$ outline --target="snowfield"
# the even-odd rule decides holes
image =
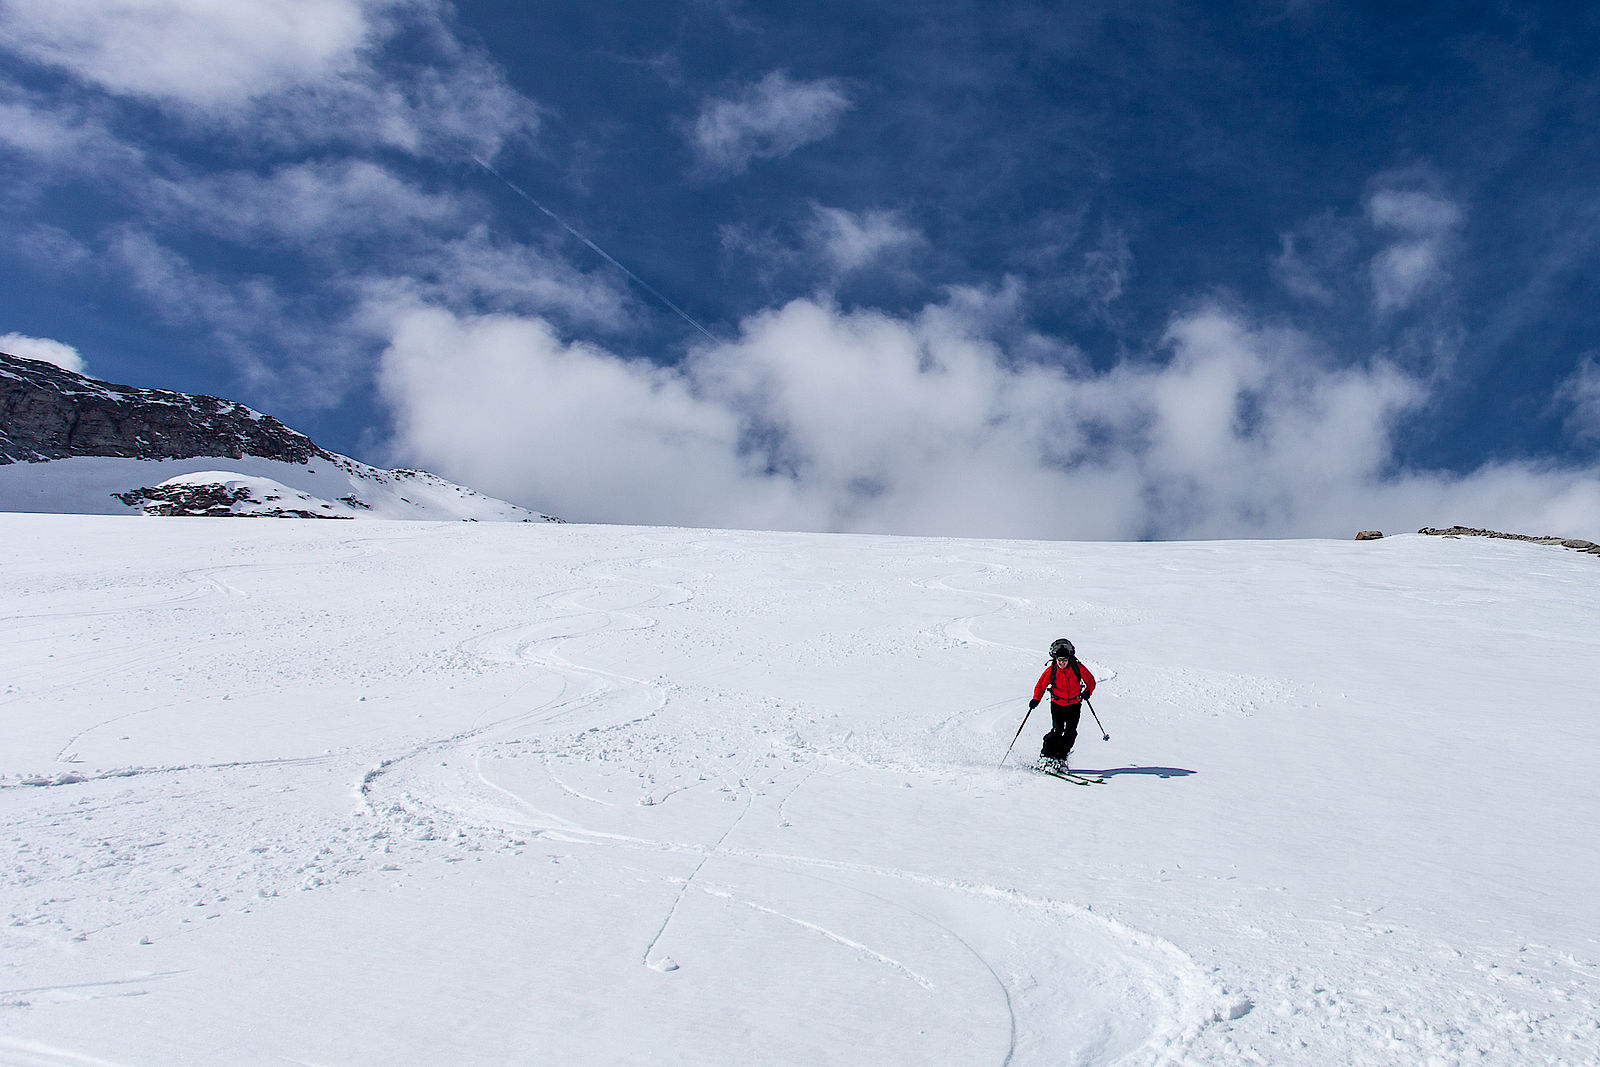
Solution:
[[[1552,547],[1473,539],[1115,544],[970,541],[495,523],[249,521],[0,514],[0,1063],[26,1065],[289,1064],[1592,1064],[1600,1061],[1600,715],[1600,559]],[[1054,637],[1069,636],[1102,681],[1094,702],[1110,742],[1086,715],[1074,764],[1104,773],[1106,785],[1076,786],[1027,771],[1049,717],[1035,711],[1005,768],[997,768]]]
[[[0,512],[67,513],[87,515],[133,515],[149,509],[136,499],[140,490],[214,487],[237,499],[227,513],[236,516],[269,516],[277,512],[299,512],[305,517],[332,519],[368,519],[498,521],[560,521],[417,470],[384,470],[332,453],[303,465],[253,456],[148,460],[116,457],[78,456],[43,462],[0,463]],[[184,515],[205,513],[179,510]]]

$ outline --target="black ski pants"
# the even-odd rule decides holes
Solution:
[[[1051,702],[1052,731],[1044,737],[1041,752],[1044,757],[1065,759],[1075,744],[1082,710],[1081,702],[1069,704],[1059,704]]]

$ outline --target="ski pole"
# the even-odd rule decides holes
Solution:
[[[1088,706],[1091,713],[1095,720],[1097,725],[1102,731],[1103,736],[1102,741],[1109,741],[1109,735],[1105,730],[1091,704],[1086,697],[1083,703]]]
[[[1018,730],[1011,743],[1008,747],[998,766],[1003,766],[1010,753],[1026,724],[1034,707],[1030,706]]]

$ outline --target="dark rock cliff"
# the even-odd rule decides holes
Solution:
[[[204,456],[239,458],[247,455],[301,464],[330,456],[309,439],[276,420],[229,401],[162,390],[132,388],[91,379],[50,364],[0,353],[0,463],[50,460],[75,456],[99,456],[150,459],[179,459]]]

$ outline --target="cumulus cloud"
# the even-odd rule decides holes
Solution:
[[[829,136],[851,103],[840,82],[832,79],[797,81],[783,71],[776,71],[731,97],[709,100],[702,107],[691,131],[691,141],[703,172],[714,175],[736,174],[746,170],[752,160],[784,157],[804,145]]]
[[[1448,260],[1454,233],[1463,220],[1462,210],[1455,203],[1433,192],[1406,188],[1380,188],[1366,200],[1367,219],[1378,231],[1391,237],[1390,243],[1371,260],[1370,269],[1374,306],[1380,311],[1402,310],[1413,306],[1421,296],[1441,285],[1448,275]]]
[[[32,337],[13,332],[0,335],[0,351],[19,357],[45,362],[81,374],[87,372],[87,365],[77,349],[70,345],[52,339]]]
[[[440,309],[415,308],[398,315],[381,368],[380,387],[393,408],[402,453],[472,473],[487,490],[514,488],[520,496],[561,500],[585,513],[638,522],[712,524],[730,512],[749,525],[778,524],[788,513],[781,483],[761,477],[758,461],[741,455],[738,418],[721,405],[696,395],[687,377],[676,371],[621,359],[591,345],[566,342],[543,320],[501,315],[464,318]]]
[[[999,345],[968,292],[906,316],[843,310],[818,300],[798,300],[745,321],[738,340],[701,349],[674,369],[623,359],[591,345],[565,342],[541,319],[466,315],[415,307],[399,315],[383,361],[382,388],[395,413],[397,452],[493,492],[576,518],[603,521],[1012,537],[1087,538],[1347,535],[1372,524],[1404,529],[1445,520],[1571,530],[1600,521],[1600,492],[1592,472],[1498,465],[1463,477],[1394,469],[1394,433],[1405,417],[1429,399],[1426,383],[1381,360],[1357,367],[1334,367],[1314,341],[1298,331],[1255,324],[1236,311],[1211,305],[1174,318],[1164,342],[1165,359],[1126,363],[1100,373],[1019,359]]]

